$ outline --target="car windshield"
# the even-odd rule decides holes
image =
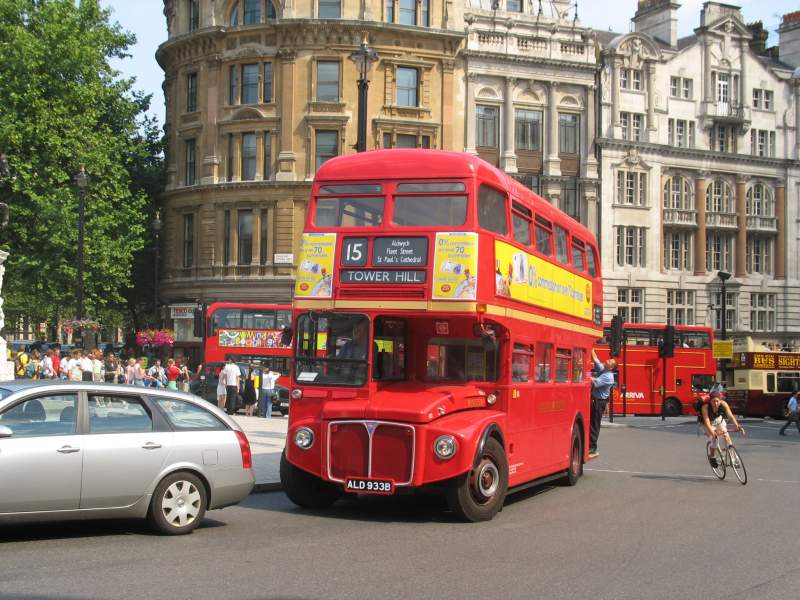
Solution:
[[[366,383],[367,373],[368,350],[370,346],[370,324],[366,316],[358,314],[329,314],[307,313],[300,316],[298,320],[298,344],[295,364],[297,381],[307,385],[337,385],[360,386]]]

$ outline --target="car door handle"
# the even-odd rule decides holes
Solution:
[[[63,446],[56,451],[63,454],[68,454],[75,453],[80,451],[80,448],[77,448],[69,446]]]
[[[151,450],[154,449],[158,449],[162,447],[162,445],[157,443],[149,442],[142,446],[143,449]]]

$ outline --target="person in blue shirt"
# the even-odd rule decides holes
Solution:
[[[598,456],[597,446],[597,442],[599,435],[602,416],[606,408],[611,390],[614,383],[614,371],[617,367],[617,361],[611,357],[604,363],[599,360],[594,350],[592,350],[592,356],[595,367],[596,377],[591,377],[592,388],[591,395],[590,438],[589,457],[594,458]]]
[[[789,399],[787,405],[788,413],[787,420],[779,432],[779,435],[786,435],[785,431],[793,421],[796,425],[799,433],[800,433],[800,420],[798,420],[799,415],[798,400],[798,396],[800,392],[794,392]]]

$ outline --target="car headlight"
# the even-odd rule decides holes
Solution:
[[[291,398],[297,400],[301,399],[303,394],[302,389],[298,388],[294,388],[291,392]]]
[[[312,429],[305,427],[300,427],[295,431],[294,438],[294,443],[300,448],[304,450],[311,448],[314,442],[314,435]]]
[[[435,454],[440,458],[445,459],[449,459],[453,457],[457,450],[457,444],[455,438],[449,435],[442,435],[435,440],[434,449]]]

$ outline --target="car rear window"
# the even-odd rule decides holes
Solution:
[[[157,405],[162,411],[169,422],[175,430],[228,430],[227,425],[222,422],[211,412],[192,403],[181,400],[161,397],[153,398]]]

